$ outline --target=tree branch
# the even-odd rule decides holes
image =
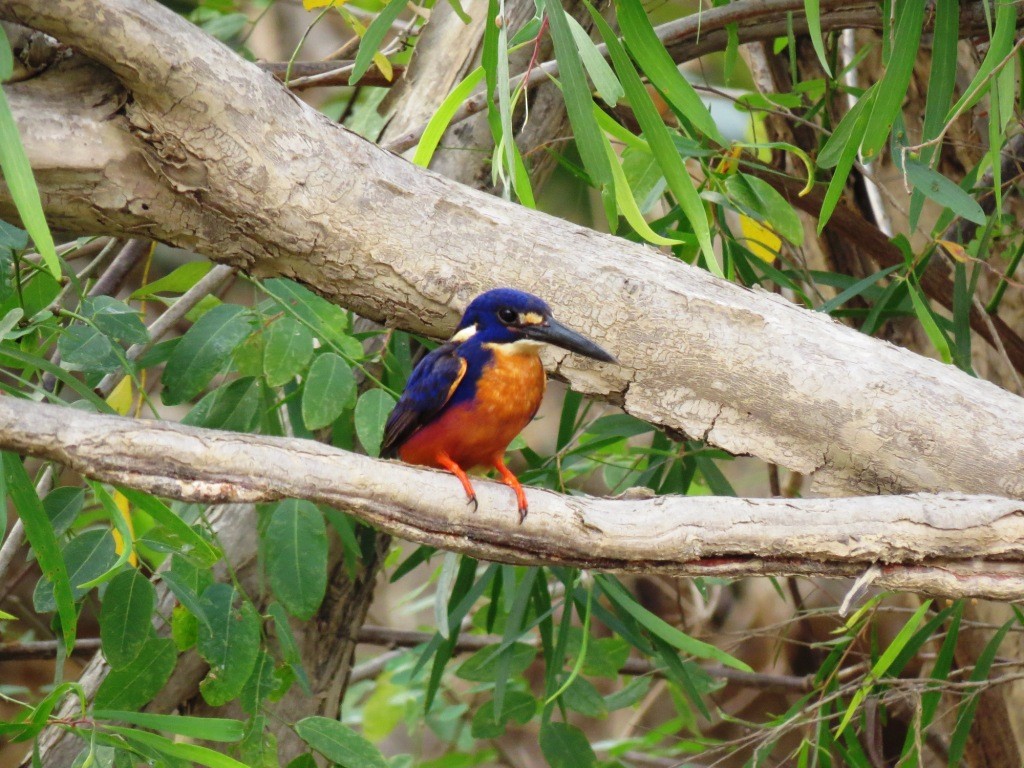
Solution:
[[[615,402],[640,419],[814,476],[818,488],[831,494],[954,490],[1024,498],[1024,456],[1018,447],[1024,424],[1020,398],[946,366],[879,342],[770,295],[746,290],[652,250],[490,197],[417,168],[338,127],[294,98],[278,82],[152,0],[69,0],[60,4],[2,0],[0,14],[52,33],[108,66],[132,92],[129,100],[108,73],[92,64],[68,60],[9,90],[52,221],[67,228],[130,233],[177,243],[260,275],[296,278],[363,316],[431,336],[447,336],[470,297],[492,285],[540,286],[561,317],[620,356],[622,366],[600,366],[570,355],[547,360],[578,391]]]
[[[807,500],[712,497],[663,497],[644,499],[603,499],[564,496],[541,490],[529,491],[531,511],[524,524],[518,525],[507,487],[478,479],[479,511],[470,511],[457,485],[445,474],[368,458],[310,441],[265,437],[93,414],[62,407],[0,397],[0,448],[59,461],[87,476],[176,499],[209,503],[268,501],[290,496],[338,507],[383,530],[410,540],[488,560],[526,564],[559,564],[613,571],[709,576],[782,575],[855,576],[874,563],[882,564],[877,586],[952,596],[980,596],[1006,600],[1024,598],[1024,504],[1016,500],[954,494]]]

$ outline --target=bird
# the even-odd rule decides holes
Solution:
[[[447,470],[458,478],[474,511],[477,507],[476,494],[466,472],[478,467],[493,468],[516,495],[520,525],[528,514],[527,498],[519,481],[503,462],[507,446],[533,418],[541,403],[546,386],[546,374],[538,354],[545,343],[603,362],[617,363],[614,357],[592,341],[554,320],[550,306],[536,295],[510,288],[497,288],[481,293],[469,304],[453,336],[424,357],[414,369],[385,426],[380,455],[413,464]]]

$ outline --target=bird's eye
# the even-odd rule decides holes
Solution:
[[[505,307],[498,310],[498,317],[503,324],[509,325],[515,322],[518,318],[518,314],[510,308]]]

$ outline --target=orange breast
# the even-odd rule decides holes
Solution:
[[[542,400],[546,383],[546,376],[541,362],[535,354],[502,352],[499,346],[494,352],[493,362],[486,367],[477,384],[476,397],[471,401],[449,409],[438,419],[415,433],[399,450],[400,459],[409,463],[438,467],[437,456],[442,451],[465,470],[482,465],[490,466],[503,455],[508,445],[532,419]]]

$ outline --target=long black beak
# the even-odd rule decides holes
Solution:
[[[616,363],[616,358],[582,335],[564,326],[551,318],[541,324],[524,326],[522,330],[525,337],[534,340],[549,343],[575,353],[601,361]]]

